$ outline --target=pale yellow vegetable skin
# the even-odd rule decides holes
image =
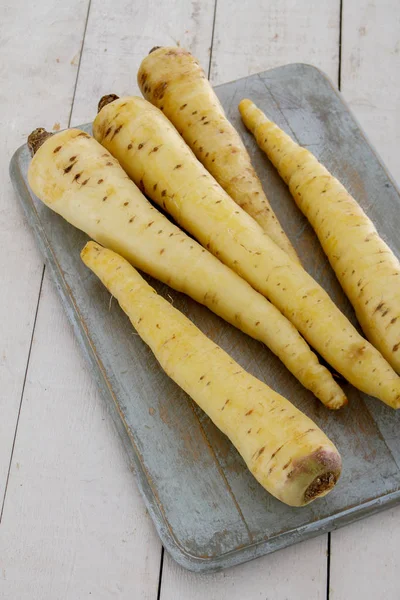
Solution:
[[[254,135],[260,147],[267,155],[289,187],[296,203],[311,223],[330,262],[343,288],[354,308],[358,319],[365,333],[396,371],[400,372],[400,262],[378,233],[374,225],[357,202],[344,187],[316,158],[313,154],[293,141],[290,137],[271,121],[250,100],[243,100],[239,106],[244,123]]]
[[[193,55],[185,49],[177,47],[162,47],[154,50],[142,61],[138,74],[138,83],[145,98],[162,110],[174,125],[201,162],[231,197],[249,214],[253,217],[276,243],[294,260],[299,261],[298,257],[276,217],[264,192],[260,181],[253,167],[248,153],[238,133],[228,120],[216,95],[203,70]]]
[[[269,299],[297,328],[314,348],[343,376],[361,390],[380,399],[391,407],[398,408],[400,404],[400,379],[379,352],[362,337],[335,305],[327,294],[300,265],[291,260],[287,254],[272,241],[256,222],[231,199],[196,158],[162,112],[141,98],[131,97],[118,99],[103,107],[94,121],[93,129],[95,137],[115,156],[132,179],[156,202],[168,211],[178,223],[193,234],[201,243]]]
[[[333,444],[315,423],[293,406],[290,402],[248,373],[218,346],[203,334],[194,324],[152,289],[128,262],[112,251],[105,249],[93,242],[88,242],[81,254],[82,260],[101,280],[120,305],[145,343],[149,345],[164,371],[205,411],[219,429],[228,436],[244,459],[249,469],[263,487],[281,501],[292,506],[302,506],[329,492],[335,484],[340,474],[341,466],[340,455]]]
[[[41,145],[32,160],[28,175],[31,188],[39,198],[68,221],[102,244],[120,253],[134,265],[174,288],[189,295],[244,332],[267,345],[284,363],[291,372],[329,408],[336,409],[346,403],[346,397],[327,369],[319,363],[317,358],[292,324],[269,302],[246,282],[173,224],[151,205],[110,154],[90,136],[78,130],[72,129],[52,136]]]

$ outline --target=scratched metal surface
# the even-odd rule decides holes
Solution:
[[[165,547],[181,565],[195,571],[211,571],[243,562],[345,524],[399,502],[400,498],[400,414],[346,385],[350,407],[332,414],[315,400],[265,347],[235,329],[192,300],[148,278],[163,296],[172,297],[174,304],[249,371],[288,398],[321,426],[337,445],[343,457],[344,471],[336,489],[326,497],[300,509],[290,508],[277,501],[259,486],[229,442],[179,388],[160,369],[150,351],[135,333],[115,301],[109,311],[109,294],[81,262],[78,254],[88,238],[43,205],[30,193],[26,180],[29,157],[25,146],[16,151],[11,163],[11,175],[27,217],[45,257],[67,313],[105,399],[134,467],[143,496]],[[298,64],[283,67],[221,86],[217,90],[229,117],[241,132],[271,202],[308,271],[323,285],[343,311],[355,322],[354,315],[311,229],[295,206],[284,184],[242,125],[236,106],[243,97],[250,97],[276,122],[314,152],[357,198],[396,253],[400,255],[400,196],[388,174],[340,97],[323,74],[312,67]]]

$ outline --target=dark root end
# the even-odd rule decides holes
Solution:
[[[98,114],[102,109],[103,107],[109,104],[114,101],[119,99],[119,96],[118,96],[114,94],[108,94],[103,96],[100,100],[98,104]]]
[[[47,139],[54,134],[48,132],[43,128],[37,128],[28,136],[27,140],[27,144],[31,154],[33,157],[39,148]]]
[[[156,46],[152,48],[149,52],[149,54],[150,54],[158,49],[163,48],[160,46]]]
[[[305,502],[307,503],[315,499],[319,496],[324,495],[336,485],[339,475],[337,472],[326,472],[320,476],[316,477],[312,483],[308,487],[304,495]]]

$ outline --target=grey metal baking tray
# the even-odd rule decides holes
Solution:
[[[303,508],[290,508],[277,501],[259,486],[229,442],[179,388],[162,372],[150,351],[135,333],[115,301],[110,308],[109,293],[81,262],[79,252],[88,238],[44,206],[30,191],[27,183],[28,149],[23,145],[11,160],[11,176],[28,220],[44,256],[68,316],[106,401],[136,472],[142,494],[165,548],[183,566],[194,571],[211,571],[243,562],[343,525],[393,505],[400,501],[400,414],[345,384],[350,406],[337,413],[329,412],[306,390],[264,346],[241,333],[192,300],[148,278],[157,290],[167,297],[209,336],[226,350],[245,368],[285,396],[318,423],[337,445],[343,457],[344,471],[336,489],[326,497]],[[295,206],[286,187],[241,123],[237,108],[238,102],[245,97],[251,98],[277,123],[314,152],[329,169],[344,183],[374,221],[379,231],[396,253],[400,255],[400,196],[392,180],[340,96],[321,72],[307,65],[296,64],[282,67],[220,86],[217,91],[229,117],[241,133],[271,202],[308,271],[320,282],[355,324],[355,317],[310,227]],[[81,128],[91,131],[90,124]]]

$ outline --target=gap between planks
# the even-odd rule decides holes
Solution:
[[[339,92],[341,89],[341,83],[342,61],[342,40],[343,18],[343,4],[344,0],[340,0],[339,11],[339,25],[338,48],[338,76],[337,83]],[[331,570],[331,532],[327,532],[327,575],[326,596],[326,600],[330,600],[330,592]]]

